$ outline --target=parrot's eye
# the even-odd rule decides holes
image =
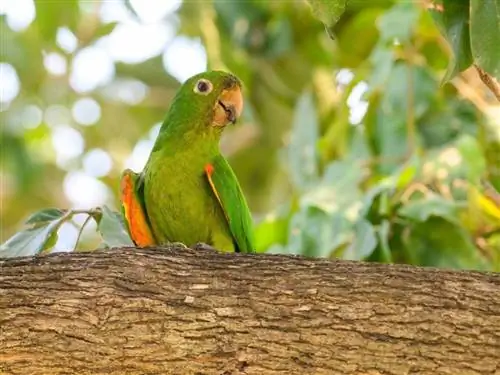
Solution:
[[[205,79],[200,79],[196,84],[194,88],[194,92],[197,93],[204,95],[207,95],[212,91],[213,87],[212,83],[209,81]]]

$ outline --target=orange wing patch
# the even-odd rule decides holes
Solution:
[[[212,179],[212,175],[214,172],[214,166],[211,164],[207,164],[205,167],[205,172],[207,176],[207,179],[212,190],[225,216],[228,223],[229,223],[229,219],[227,215],[219,195],[215,186]]]
[[[157,244],[145,217],[143,209],[134,192],[134,183],[130,174],[128,174],[133,172],[126,171],[123,176],[121,182],[121,198],[124,210],[125,218],[127,220],[129,229],[130,235],[136,246],[143,247]]]

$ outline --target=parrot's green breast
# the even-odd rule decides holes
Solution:
[[[160,244],[171,242],[181,242],[189,246],[202,242],[223,251],[235,251],[233,238],[221,207],[215,198],[207,182],[204,168],[217,154],[217,150],[202,143],[198,145],[190,145],[191,147],[183,149],[177,145],[167,146],[152,154],[148,167],[145,171],[144,190],[145,205],[148,213],[153,233]]]

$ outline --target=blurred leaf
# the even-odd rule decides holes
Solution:
[[[375,153],[383,159],[383,163],[380,163],[379,168],[383,173],[390,173],[396,169],[404,158],[409,156],[408,133],[407,125],[408,113],[408,91],[412,90],[414,99],[411,114],[415,121],[427,111],[431,104],[430,100],[437,87],[435,81],[426,69],[419,67],[409,68],[406,64],[399,63],[394,66],[386,83],[386,87],[381,98],[371,102],[365,119],[365,123],[370,141]]]
[[[363,170],[360,168],[353,168],[351,161],[336,161],[327,166],[325,173],[320,183],[301,197],[300,203],[302,207],[313,206],[320,208],[326,212],[332,213],[345,211],[352,207],[357,205],[362,206],[360,202],[362,194],[358,187],[363,175]]]
[[[292,181],[302,191],[318,181],[318,157],[316,143],[318,140],[318,120],[312,94],[306,91],[299,99],[295,108],[288,150],[289,167],[289,171]]]
[[[474,62],[494,77],[500,80],[500,0],[470,0],[470,39],[472,54],[474,58]]]
[[[118,75],[137,79],[150,86],[158,86],[167,89],[177,89],[180,85],[178,81],[165,71],[162,60],[162,56],[156,56],[141,63],[135,64],[115,63],[116,71]]]
[[[469,135],[462,135],[457,141],[457,147],[464,161],[462,166],[466,168],[467,177],[470,182],[478,184],[480,182],[480,178],[483,176],[486,171],[486,162],[481,148],[479,143],[476,139]]]
[[[372,72],[369,78],[369,85],[372,90],[376,90],[384,87],[391,74],[396,58],[393,50],[385,47],[380,46],[375,48],[369,58],[370,63],[372,64],[373,68]]]
[[[309,206],[302,209],[292,217],[290,225],[287,252],[291,254],[302,254],[307,256],[322,257],[326,257],[339,246],[348,241],[351,237],[351,225],[342,215],[331,215],[317,207]]]
[[[342,52],[338,57],[342,66],[354,68],[364,63],[372,51],[378,40],[379,34],[378,30],[375,25],[378,18],[382,13],[380,9],[366,7],[360,12],[355,14],[341,30],[337,34],[337,39],[339,47]],[[363,35],[363,38],[359,38],[359,35]],[[356,39],[356,43],[351,42]]]
[[[478,128],[478,121],[477,110],[467,101],[457,98],[441,98],[433,103],[430,111],[419,121],[418,126],[419,133],[422,137],[423,145],[426,149],[437,148],[444,146],[455,140],[459,136],[466,134],[476,137]]]
[[[35,20],[39,30],[45,41],[53,42],[55,40],[58,28],[62,26],[66,26],[75,33],[79,15],[79,8],[77,0],[65,0],[63,4],[57,1],[35,0],[36,14],[36,18]]]
[[[380,253],[381,257],[380,261],[388,263],[392,263],[393,259],[389,242],[390,232],[391,226],[389,220],[383,220],[381,224],[376,228],[376,233],[378,238],[378,242],[380,246]]]
[[[349,260],[361,260],[369,256],[375,249],[377,245],[377,239],[375,230],[371,223],[366,220],[360,219],[354,226],[354,239],[350,246],[346,250],[343,255],[343,258]]]
[[[106,206],[102,206],[102,216],[98,224],[98,230],[100,233],[105,244],[110,247],[130,246],[134,246],[134,245],[128,234],[121,214],[117,212],[112,211]]]
[[[388,43],[392,43],[396,40],[400,43],[406,43],[410,41],[419,18],[419,7],[413,2],[402,1],[396,4],[381,16],[377,25],[381,33],[380,38]]]
[[[430,266],[445,268],[474,269],[485,270],[489,269],[485,260],[473,244],[465,230],[455,223],[441,217],[431,217],[426,220],[412,226],[409,237],[407,241],[407,251],[412,253],[411,257],[417,265]]]
[[[438,195],[433,195],[433,196],[418,200],[411,201],[403,206],[398,210],[398,214],[403,217],[419,222],[424,222],[433,216],[440,217],[458,225],[460,224],[458,220],[458,207],[456,202],[448,200]]]
[[[414,179],[416,177],[419,161],[414,158],[412,158],[389,176],[382,179],[366,191],[363,198],[363,205],[360,213],[361,216],[369,218],[371,222],[375,223],[379,221],[381,217],[386,217],[390,215],[393,208],[389,201],[390,197],[398,190],[401,190],[407,187]]]
[[[127,9],[130,13],[136,20],[140,21],[140,18],[132,4],[133,3],[129,0],[124,0],[124,3]]]
[[[469,186],[470,197],[471,203],[478,207],[484,213],[492,218],[500,229],[500,203],[496,203],[494,200],[483,194],[476,188],[473,186]]]
[[[93,36],[94,39],[98,39],[104,36],[106,36],[110,34],[115,28],[118,24],[118,22],[111,22],[102,25],[97,29]]]
[[[469,67],[473,61],[470,42],[469,23],[469,0],[443,0],[444,12],[432,11],[431,13],[442,34],[446,38],[452,49],[453,55],[449,62],[447,71],[443,79],[443,84],[455,76],[455,75]]]
[[[268,25],[267,48],[266,47],[267,56],[271,58],[276,58],[292,50],[294,46],[293,45],[293,32],[292,27],[289,20],[283,17],[273,21]]]
[[[314,16],[320,20],[324,24],[329,36],[333,39],[334,37],[333,28],[339,20],[344,12],[347,4],[349,0],[307,0],[311,6]]]
[[[268,216],[257,225],[255,227],[254,232],[257,252],[264,252],[274,244],[279,244],[283,245],[286,244],[288,235],[288,227],[290,220],[289,214],[285,215],[281,214],[273,214]]]
[[[492,110],[492,114],[486,118],[482,127],[481,126],[480,142],[486,159],[488,178],[495,189],[500,193],[500,118]]]
[[[46,208],[34,213],[27,219],[25,223],[28,224],[38,224],[47,222],[55,220],[61,218],[65,213],[65,211],[57,208]]]
[[[31,157],[23,138],[6,132],[4,126],[0,131],[0,148],[3,152],[0,152],[0,160],[2,163],[2,167],[11,172],[15,179],[20,192],[25,193],[34,187],[33,181],[38,177],[40,172],[38,163]]]

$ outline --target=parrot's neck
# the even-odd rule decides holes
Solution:
[[[167,127],[164,132],[160,132],[156,141],[152,152],[147,163],[147,167],[155,166],[169,173],[173,173],[177,170],[181,173],[190,172],[188,171],[197,172],[203,171],[206,165],[211,162],[220,154],[219,145],[220,136],[214,132],[205,132],[201,133],[194,131],[188,131],[181,134],[174,132],[170,132]]]

